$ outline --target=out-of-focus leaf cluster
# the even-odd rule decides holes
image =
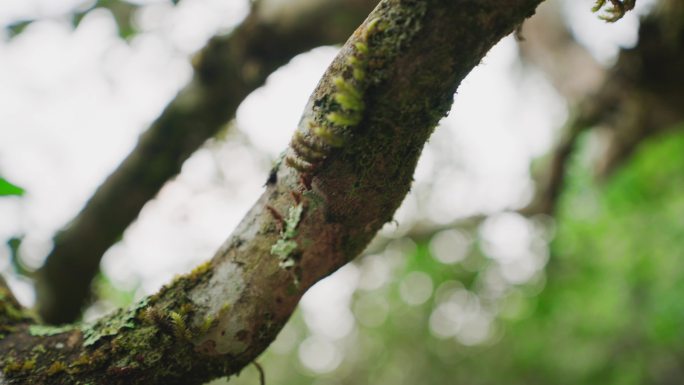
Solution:
[[[4,178],[0,177],[0,196],[20,196],[24,194],[24,189],[18,186],[13,184]]]

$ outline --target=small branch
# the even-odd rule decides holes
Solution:
[[[592,127],[592,120],[575,116],[566,123],[566,127],[563,131],[565,134],[552,153],[550,162],[541,179],[538,183],[540,186],[531,204],[521,210],[520,213],[527,216],[542,214],[554,216],[560,195],[563,189],[567,170],[569,163],[576,148],[578,139],[583,132]]]
[[[265,374],[264,370],[260,364],[256,361],[253,361],[252,363],[255,367],[257,370],[259,374],[259,384],[261,385],[265,385]]]

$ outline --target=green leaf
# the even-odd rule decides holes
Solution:
[[[20,196],[26,193],[24,189],[11,183],[5,179],[0,176],[0,196]]]
[[[11,38],[15,37],[23,32],[34,20],[20,20],[6,26],[5,28],[7,31],[10,38]]]

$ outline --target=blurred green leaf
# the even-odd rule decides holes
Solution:
[[[7,32],[9,39],[11,39],[17,36],[23,32],[29,25],[36,20],[20,20],[5,26],[4,27]]]
[[[0,176],[0,196],[20,196],[24,194],[25,190],[18,186],[13,184]]]

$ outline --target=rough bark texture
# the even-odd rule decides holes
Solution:
[[[141,137],[135,149],[98,189],[75,219],[55,237],[53,249],[37,276],[38,300],[39,311],[45,322],[56,324],[70,322],[79,317],[82,308],[90,294],[91,281],[97,272],[104,252],[120,238],[124,231],[135,219],[145,203],[156,195],[166,181],[177,175],[184,161],[208,139],[215,135],[234,115],[239,103],[253,90],[263,84],[269,74],[297,54],[321,45],[342,42],[373,8],[375,0],[324,0],[320,1],[297,1],[289,3],[287,7],[273,1],[263,1],[235,31],[228,36],[213,38],[194,60],[195,77],[168,106],[161,115]]]
[[[56,329],[23,325],[0,342],[4,377],[0,383],[51,384],[95,383],[104,384],[200,384],[211,378],[236,373],[267,347],[290,316],[302,294],[314,283],[357,256],[385,222],[389,221],[410,187],[414,168],[424,144],[441,117],[449,110],[457,85],[495,43],[533,13],[539,0],[383,0],[345,45],[313,93],[298,131],[309,132],[312,122],[334,121],[330,112],[341,113],[336,101],[344,81],[356,76],[353,57],[363,51],[367,79],[361,97],[364,108],[361,120],[347,126],[342,133],[345,139],[339,147],[323,146],[325,159],[312,170],[302,173],[283,164],[276,168],[263,195],[211,261],[128,310],[105,317],[93,325]]]

